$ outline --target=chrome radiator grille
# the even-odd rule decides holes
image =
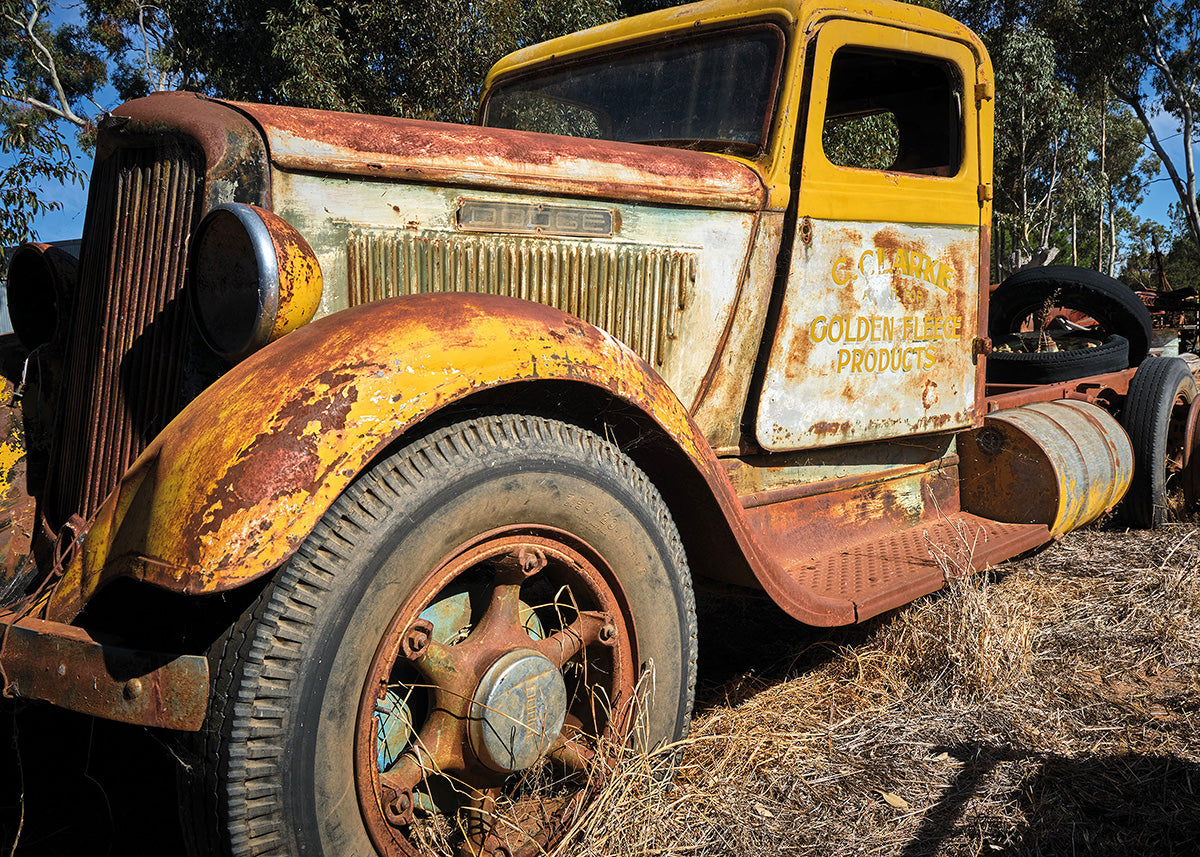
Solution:
[[[667,247],[506,236],[466,236],[455,233],[407,233],[352,231],[348,244],[348,278],[351,305],[385,298],[427,292],[476,292],[516,297],[556,307],[609,332],[653,365],[661,366],[677,333],[680,313],[685,307],[696,276],[696,254]]]
[[[178,411],[183,358],[190,320],[179,294],[184,280],[187,241],[199,214],[202,198],[203,162],[199,152],[166,138],[149,147],[122,148],[98,165],[92,179],[80,265],[79,289],[66,348],[63,387],[48,480],[48,511],[53,523],[60,523],[75,512],[89,519],[138,454]]]

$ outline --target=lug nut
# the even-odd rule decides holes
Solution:
[[[415,621],[405,634],[402,641],[403,654],[410,659],[418,659],[425,653],[432,639],[433,625],[425,619]]]
[[[399,826],[411,824],[413,820],[412,811],[413,807],[411,795],[405,792],[397,795],[386,807],[385,812],[388,822],[394,826]]]
[[[538,548],[532,548],[528,546],[523,546],[518,550],[517,559],[523,573],[527,576],[531,576],[545,567],[547,563],[544,552]]]

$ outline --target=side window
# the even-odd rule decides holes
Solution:
[[[830,72],[828,98],[821,143],[826,158],[836,166],[949,177],[957,174],[962,164],[963,139],[962,84],[952,63],[900,53],[844,46],[834,54]]]

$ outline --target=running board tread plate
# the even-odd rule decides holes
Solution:
[[[788,568],[787,573],[799,585],[821,596],[852,601],[858,622],[908,603],[921,596],[940,589],[948,579],[977,571],[1051,541],[1049,531],[1044,524],[1018,524],[998,522],[964,512],[957,512],[884,537],[808,558]]]

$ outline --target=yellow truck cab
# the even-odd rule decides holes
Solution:
[[[1092,521],[1120,502],[1137,523],[1160,522],[1167,479],[1189,484],[1196,386],[1182,361],[1149,355],[1146,310],[1093,273],[1049,268],[994,289],[989,285],[993,72],[979,38],[942,14],[900,3],[715,0],[632,18],[515,52],[492,68],[473,127],[222,101],[187,93],[157,94],[122,105],[101,123],[80,258],[37,244],[19,248],[8,287],[18,341],[5,350],[0,658],[5,694],[186,734],[188,815],[198,854],[539,854],[565,835],[623,744],[667,748],[686,733],[696,678],[695,584],[764,593],[801,623],[829,626],[861,622]],[[994,352],[1046,304],[1084,310],[1097,324],[1054,337],[1082,346],[1029,355]]]

